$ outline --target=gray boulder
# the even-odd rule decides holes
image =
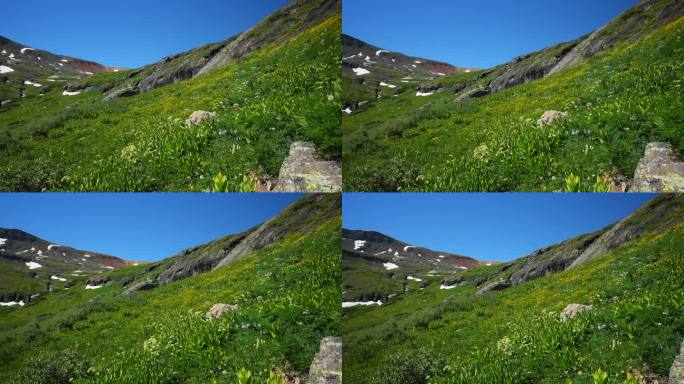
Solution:
[[[216,117],[216,112],[211,112],[199,110],[193,112],[190,116],[185,122],[188,127],[198,124],[208,119],[212,119]]]
[[[537,126],[542,127],[553,124],[557,120],[565,118],[568,116],[568,112],[549,110],[544,112],[542,116],[537,120]]]
[[[586,305],[573,303],[569,304],[561,311],[559,316],[562,321],[566,319],[575,317],[582,312],[587,311],[592,309],[594,307],[591,305]]]
[[[226,313],[235,311],[238,309],[238,305],[225,304],[221,303],[218,303],[213,305],[209,311],[205,315],[206,319],[218,318]]]
[[[676,356],[674,361],[670,369],[669,374],[669,379],[668,384],[684,384],[684,342],[681,343],[679,355]]]
[[[670,144],[659,142],[652,142],[647,144],[645,151],[644,156],[640,161],[635,171],[632,192],[680,192],[684,191],[684,162],[678,159]]]
[[[492,291],[502,290],[510,287],[511,285],[510,281],[504,280],[500,280],[489,284],[482,288],[476,293],[478,294],[482,294],[487,292]]]
[[[278,192],[340,192],[342,183],[341,167],[337,162],[319,160],[315,146],[311,143],[305,142],[294,142],[290,148],[289,156],[285,160],[282,165],[279,173],[279,177],[274,190]]]
[[[154,280],[147,280],[140,283],[134,285],[127,289],[124,293],[125,294],[130,294],[134,292],[156,288],[158,286],[158,282]]]
[[[337,337],[324,337],[320,343],[319,351],[315,356],[310,366],[309,374],[307,384],[342,384],[342,345],[341,338]]]

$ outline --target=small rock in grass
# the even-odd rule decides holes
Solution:
[[[568,112],[549,110],[544,113],[537,121],[537,126],[542,127],[553,124],[557,120],[568,117]]]
[[[199,110],[198,111],[194,111],[190,116],[185,122],[188,127],[190,127],[194,125],[199,124],[205,120],[208,119],[212,119],[216,117],[216,112],[211,112]]]
[[[205,319],[209,319],[221,317],[225,313],[234,311],[238,309],[238,305],[218,303],[213,305],[209,311],[205,315]]]
[[[564,320],[569,318],[573,318],[582,312],[593,309],[593,305],[586,305],[573,303],[567,305],[560,314],[560,319]]]

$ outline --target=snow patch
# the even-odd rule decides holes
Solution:
[[[105,268],[109,269],[113,269],[112,270],[116,268],[109,266],[105,266]]]
[[[399,267],[399,266],[393,263],[389,262],[388,263],[384,263],[382,264],[385,269],[388,270],[398,269]]]
[[[34,83],[28,80],[25,80],[24,83],[26,85],[31,85],[35,87],[40,87],[43,85],[36,83]]]
[[[358,76],[360,76],[365,75],[371,73],[367,69],[358,67],[360,68],[353,68],[353,72]]]
[[[64,90],[66,91],[63,91],[62,95],[65,96],[70,96],[77,95],[81,93],[80,91],[71,92]]]
[[[354,243],[354,250],[356,250],[360,249],[365,246],[366,242],[365,240],[355,240]]]
[[[428,92],[424,93],[419,91],[417,93],[416,91],[416,96],[422,97],[427,96],[433,95],[434,92]]]
[[[352,112],[351,108],[350,107],[346,107],[348,108],[342,110],[343,112],[347,114],[351,114]]]
[[[48,251],[55,247],[61,247],[61,245],[55,244],[49,244],[47,250],[48,248]]]
[[[420,64],[423,63],[419,60],[415,60],[414,63],[416,64]],[[414,66],[415,68],[415,65]]]
[[[8,239],[2,238],[0,238],[0,245],[5,245],[5,244]]]
[[[20,302],[13,301],[9,302],[0,302],[0,306],[22,306],[22,308],[25,304],[23,300],[18,301]]]
[[[28,51],[34,51],[34,49],[32,48],[26,47],[21,49],[21,54],[25,54],[27,50]]]
[[[87,284],[89,285],[86,285],[85,289],[87,290],[92,289],[97,289],[102,287],[104,285],[93,285]]]
[[[51,278],[53,280],[57,280],[59,281],[66,282],[66,279],[58,276],[52,275]]]
[[[419,282],[423,281],[422,280],[422,279],[411,276],[407,276],[408,281],[409,280],[413,280]]]
[[[457,266],[458,269],[466,270],[469,268],[462,266]]]
[[[5,73],[9,73],[14,71],[14,69],[10,68],[10,67],[2,65],[0,65],[0,74]]]
[[[361,305],[367,306],[374,305],[382,305],[382,303],[379,299],[376,303],[376,301],[358,302],[342,302],[342,306],[343,308],[347,308],[356,306]]]
[[[442,255],[437,256],[441,259],[446,258],[444,257],[446,256]]]
[[[60,61],[64,63],[68,63],[69,61],[66,59],[61,59]]]
[[[458,285],[452,285],[450,286],[442,284],[440,285],[440,289],[451,289],[456,287]]]
[[[380,82],[380,84],[378,85],[390,88],[396,88],[396,85],[389,84],[384,82]]]
[[[85,259],[86,258],[90,258],[92,256],[89,254],[84,254]]]
[[[415,248],[415,246],[408,245],[404,247],[404,252],[408,251],[410,249]]]
[[[25,263],[28,268],[32,270],[33,269],[41,268],[42,266],[41,264],[31,261],[32,262],[27,262]]]

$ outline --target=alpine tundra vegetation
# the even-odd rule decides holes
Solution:
[[[19,230],[0,230],[0,355],[2,359],[0,382],[14,384],[113,383],[253,383],[280,384],[303,381],[315,383],[323,376],[339,384],[341,372],[339,350],[340,322],[340,256],[341,194],[316,194],[302,197],[273,218],[242,233],[229,235],[189,249],[157,262],[136,263],[51,243]]]
[[[387,51],[350,37],[343,38],[343,170],[345,191],[670,191],[684,189],[684,125],[684,66],[684,2],[677,0],[643,0],[593,33],[515,58],[507,63],[483,70],[467,69]],[[667,154],[653,162],[650,147],[661,147]],[[459,47],[444,47],[446,51]]]
[[[156,63],[135,69],[108,68],[97,64],[29,48],[0,36],[0,191],[66,190],[71,191],[168,191],[213,190],[217,178],[225,191],[271,190],[276,185],[280,167],[294,142],[301,141],[314,144],[323,160],[339,161],[341,156],[340,117],[339,107],[341,94],[340,61],[341,0],[294,0],[254,27],[225,41],[211,44],[165,58]],[[331,191],[316,185],[307,185],[309,190]]]
[[[684,337],[684,195],[664,194],[656,197],[627,217],[596,232],[579,235],[511,261],[497,263],[479,262],[471,258],[414,247],[375,232],[343,230],[343,314],[342,321],[344,372],[345,383],[373,384],[386,383],[438,384],[469,383],[631,383],[679,383],[682,376],[680,350]]]

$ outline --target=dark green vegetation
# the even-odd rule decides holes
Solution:
[[[464,279],[465,283],[448,290],[439,290],[438,278],[425,277],[434,283],[421,290],[411,290],[380,306],[358,307],[343,310],[344,373],[345,383],[564,383],[594,383],[593,375],[600,370],[607,373],[608,383],[623,383],[629,373],[656,378],[666,377],[684,335],[684,196],[660,196],[621,222],[602,231],[594,246],[583,244],[586,238],[579,237],[508,264],[478,267],[451,277]],[[550,259],[563,260],[557,249],[582,249],[584,254],[604,244],[606,249],[585,259],[575,254],[576,265],[555,269],[547,267],[545,275],[516,283],[503,290],[477,293],[491,282],[507,279],[530,264],[540,269]],[[570,319],[561,320],[558,313],[571,303],[593,305],[592,309]]]
[[[286,15],[278,13],[262,22],[242,40],[238,38],[200,48],[177,57],[169,63],[163,62],[137,70],[103,74],[76,81],[48,83],[36,78],[43,85],[56,84],[41,97],[31,88],[27,97],[0,109],[0,190],[15,191],[65,190],[102,191],[204,190],[212,187],[212,177],[220,173],[227,177],[226,190],[251,190],[258,176],[276,174],[293,141],[300,140],[314,142],[324,158],[335,159],[341,158],[340,118],[339,113],[341,87],[339,71],[341,18],[338,3],[333,0],[313,0],[297,3],[297,12]],[[197,74],[198,68],[189,67],[221,49],[229,46],[235,49],[207,73]],[[194,110],[216,111],[218,115],[215,119],[187,128],[184,121]],[[105,94],[132,86],[138,94],[103,102]],[[156,71],[176,82],[158,88],[160,80],[153,84],[144,81]],[[320,8],[328,12],[310,20],[299,20],[298,16]],[[79,95],[66,96],[62,94],[64,85],[81,91]],[[246,47],[232,43],[247,40]],[[19,73],[8,73],[7,77],[11,80]]]
[[[677,3],[670,0],[657,0],[646,11],[628,11],[602,32],[618,39],[610,49],[597,52],[591,58],[579,57],[577,64],[545,77],[553,66],[582,39],[552,47],[487,71],[456,74],[420,85],[435,91],[431,96],[417,97],[414,88],[406,88],[397,96],[371,100],[367,110],[342,117],[344,189],[352,191],[389,191],[406,190],[439,191],[552,191],[568,189],[569,183],[581,190],[603,189],[608,183],[630,180],[648,142],[663,141],[670,143],[680,155],[684,155],[684,101],[682,87],[684,76],[684,22],[682,18],[663,26],[649,22],[650,14],[667,6],[674,7]],[[535,121],[547,110],[568,111],[569,117],[549,126],[539,127]],[[460,100],[456,97],[478,88],[483,88],[484,96]],[[358,87],[350,87],[351,95],[345,95],[344,99],[360,94]],[[579,184],[565,182],[571,176],[578,177]]]
[[[179,260],[179,255],[154,264],[124,267],[99,276],[110,282],[95,290],[85,290],[85,278],[78,278],[68,290],[61,287],[24,307],[0,308],[0,353],[3,363],[0,379],[3,383],[236,383],[239,371],[244,376],[251,372],[251,380],[243,383],[264,383],[271,376],[270,384],[283,383],[282,372],[299,378],[305,374],[323,336],[340,336],[340,279],[339,252],[341,216],[339,209],[340,195],[306,196],[270,222],[279,228],[293,225],[285,217],[297,216],[297,211],[306,210],[308,221],[296,223],[279,238],[227,264],[146,290],[125,294],[125,290],[143,281],[154,279]],[[236,304],[238,309],[213,320],[206,320],[203,315],[216,303]],[[224,238],[192,250],[187,255],[196,255],[205,251],[221,254],[223,247],[229,247],[230,239]]]

